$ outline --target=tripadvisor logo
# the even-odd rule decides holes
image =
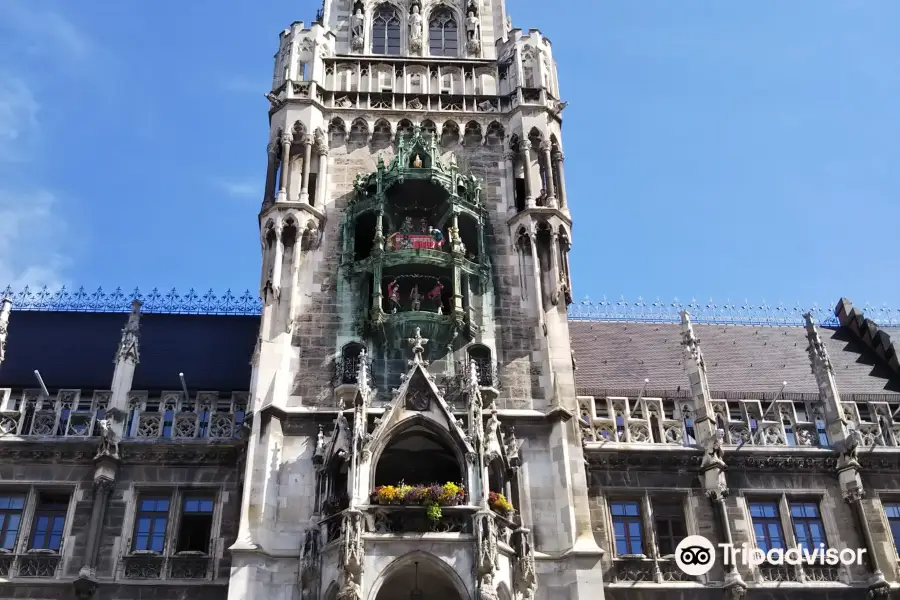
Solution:
[[[766,552],[759,548],[749,547],[746,543],[737,548],[731,544],[718,544],[722,556],[723,566],[740,565],[754,567],[764,563],[775,566],[816,564],[832,566],[841,565],[862,565],[866,550],[845,548],[841,550],[823,547],[812,549],[798,547],[787,549],[775,548]],[[716,547],[707,538],[697,535],[685,537],[678,545],[675,552],[675,564],[688,576],[699,576],[708,573],[715,563]]]

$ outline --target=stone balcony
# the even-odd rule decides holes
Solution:
[[[46,550],[36,550],[17,555],[4,550],[0,550],[0,579],[29,578],[51,579],[56,577],[62,563],[62,555],[58,552]]]

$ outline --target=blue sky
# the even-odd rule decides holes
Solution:
[[[564,12],[538,0],[507,0],[514,27],[542,29],[553,41],[566,108],[564,128],[567,186],[576,226],[572,259],[575,297],[680,300],[833,303],[843,294],[856,302],[900,306],[900,280],[897,276],[900,221],[900,35],[900,2],[811,0],[748,2],[645,0],[568,1]],[[34,283],[108,288],[255,289],[260,261],[256,218],[265,168],[267,90],[279,31],[294,20],[311,21],[319,2],[206,0],[143,2],[35,0],[0,0],[0,285]]]

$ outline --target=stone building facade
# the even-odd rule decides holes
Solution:
[[[262,265],[258,295],[13,293],[0,305],[0,598],[375,600],[544,600],[672,598],[888,598],[899,587],[900,459],[900,368],[891,313],[865,314],[842,298],[833,312],[573,302],[568,255],[573,240],[562,149],[560,95],[550,42],[537,31],[511,28],[503,0],[327,1],[311,28],[297,22],[281,33],[272,91],[266,184],[259,218]],[[688,534],[760,548],[806,546],[867,549],[866,561],[849,567],[715,564],[705,575],[688,576],[675,565],[676,547]]]

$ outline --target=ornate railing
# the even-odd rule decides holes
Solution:
[[[16,394],[9,388],[0,389],[0,437],[15,436],[66,437],[81,438],[99,435],[98,420],[103,419],[111,397],[111,392],[106,390],[96,391],[83,395],[81,389],[62,389],[54,396],[45,396],[42,390],[26,389]]]
[[[334,385],[351,384],[356,384],[360,365],[361,355],[355,355],[343,356],[335,359]],[[371,358],[367,358],[366,362],[370,373],[372,373],[373,363]]]
[[[682,582],[697,582],[696,578],[685,574],[677,565],[672,557],[660,557],[656,558],[640,555],[616,557],[613,561],[607,574],[608,579],[615,583],[659,583]]]
[[[605,297],[599,301],[585,300],[571,304],[568,309],[568,319],[574,320],[619,321],[629,322],[680,323],[680,312],[685,309],[689,312],[693,323],[777,326],[801,326],[805,323],[804,314],[810,312],[819,325],[829,327],[839,327],[839,322],[830,305],[788,306],[783,304],[771,305],[765,302],[754,304],[747,302],[737,304],[727,301],[721,304],[711,301],[704,303],[694,300],[684,304],[676,299],[672,302],[647,302],[640,298],[635,301],[628,301],[623,298],[618,301],[608,301]],[[864,309],[865,315],[880,325],[900,325],[900,310],[866,305]]]
[[[170,556],[154,553],[137,553],[122,557],[120,568],[121,577],[130,580],[158,580],[163,579],[186,580],[203,580],[211,578],[213,573],[213,558],[207,554],[185,553]]]
[[[33,551],[28,553],[17,555],[5,552],[0,552],[0,578],[53,578],[57,576],[61,565],[61,555],[55,552],[45,551]]]
[[[493,361],[489,358],[472,358],[471,360],[475,363],[478,376],[478,385],[484,387],[497,387],[496,370]]]
[[[725,445],[777,446],[823,448],[829,446],[825,425],[823,404],[816,394],[792,394],[793,398],[776,398],[774,393],[771,399],[712,400],[713,418]],[[693,426],[692,401],[687,398],[622,397],[614,396],[601,397],[583,396],[579,398],[580,421],[584,442],[592,443],[660,444],[682,446],[695,444]],[[900,419],[895,423],[893,415],[898,403],[875,399],[875,394],[867,401],[843,401],[846,421],[861,433],[863,446],[900,446]]]
[[[447,506],[441,507],[441,518],[433,520],[428,516],[426,507],[420,506],[391,506],[373,505],[365,508],[366,528],[367,533],[397,534],[408,533],[456,533],[471,534],[473,530],[473,514],[478,511],[477,507],[464,506]]]
[[[33,289],[26,287],[17,293],[9,286],[0,293],[0,298],[9,297],[13,303],[13,310],[35,311],[90,312],[130,312],[133,300],[140,300],[143,304],[141,309],[143,313],[198,314],[223,315],[259,315],[262,308],[262,301],[258,296],[247,291],[237,297],[229,290],[218,296],[211,290],[201,295],[192,289],[181,295],[174,288],[166,293],[155,288],[145,295],[138,288],[129,294],[119,288],[107,293],[101,288],[89,293],[84,287],[71,291],[63,287],[52,292],[49,288]]]
[[[233,439],[239,437],[247,407],[248,393],[234,393],[229,397],[221,397],[215,392],[200,392],[193,398],[185,398],[183,392],[169,391],[151,399],[146,392],[130,392],[129,397],[129,413],[126,425],[126,438],[144,440],[172,439],[177,440],[200,439]]]

